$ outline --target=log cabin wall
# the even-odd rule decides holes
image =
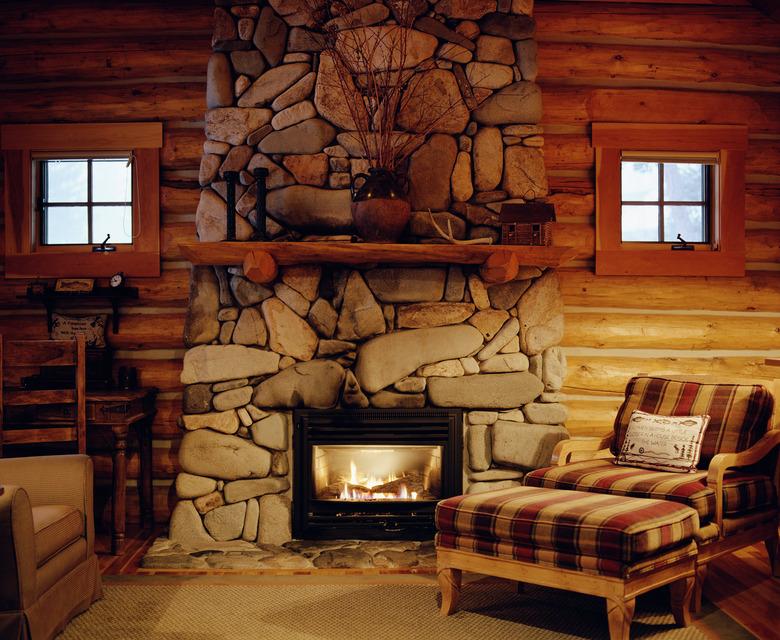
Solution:
[[[603,434],[609,430],[627,380],[639,372],[677,374],[726,374],[751,377],[778,377],[777,371],[763,365],[764,356],[780,352],[780,46],[780,24],[742,0],[679,0],[667,3],[643,3],[537,0],[535,11],[539,49],[539,78],[544,100],[545,157],[553,200],[558,203],[557,243],[579,247],[577,267],[560,272],[566,310],[565,348],[568,354],[567,403],[571,413],[566,425],[574,436]],[[742,278],[611,277],[594,275],[594,152],[590,145],[591,122],[618,122],[744,124],[749,126],[746,203],[747,276]]]
[[[189,282],[189,264],[181,260],[176,244],[179,239],[194,239],[194,214],[199,198],[198,169],[202,151],[206,85],[205,76],[213,24],[213,3],[209,0],[140,1],[123,3],[76,0],[52,3],[44,0],[31,0],[0,5],[0,123],[14,123],[163,121],[164,145],[161,151],[161,231],[162,273],[160,278],[129,278],[129,285],[139,287],[139,300],[122,307],[120,333],[107,332],[108,343],[116,350],[116,365],[137,366],[141,385],[159,387],[158,412],[153,428],[153,459],[156,520],[168,521],[170,489],[175,473],[175,448],[181,434],[175,422],[180,412],[182,337]],[[29,281],[0,278],[0,333],[21,338],[46,338],[45,310],[20,300]],[[139,473],[136,454],[129,456],[128,519],[138,519],[135,479]],[[107,481],[111,472],[110,457],[95,457],[97,474]],[[110,312],[109,308],[79,306],[68,311],[77,316],[95,311]]]

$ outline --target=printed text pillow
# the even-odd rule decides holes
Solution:
[[[704,432],[710,420],[710,415],[684,416],[663,416],[635,410],[631,415],[622,448],[616,459],[616,463],[620,465],[683,473],[694,471],[699,461]]]
[[[81,333],[85,334],[86,345],[92,347],[106,347],[105,336],[106,315],[99,315],[79,317],[68,316],[56,313],[52,313],[52,324],[51,339],[56,340],[70,340],[74,338],[76,334]]]

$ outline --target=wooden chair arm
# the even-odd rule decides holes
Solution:
[[[592,455],[585,456],[584,459],[594,459],[602,457],[612,457],[610,449],[614,436],[614,432],[611,432],[601,437],[562,440],[557,443],[553,451],[550,464],[560,466],[567,464],[571,461],[571,456],[576,452],[590,452]],[[605,452],[609,452],[609,456],[607,456]]]
[[[738,453],[730,453],[716,454],[711,460],[706,481],[708,486],[714,489],[716,502],[715,521],[722,533],[723,507],[723,480],[725,472],[731,468],[748,466],[758,463],[772,453],[776,447],[780,446],[780,429],[768,431],[754,446]]]

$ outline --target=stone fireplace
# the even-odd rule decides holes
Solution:
[[[307,265],[287,268],[272,287],[251,283],[235,269],[194,268],[188,339],[209,336],[207,344],[197,344],[185,354],[182,382],[186,383],[182,424],[185,432],[178,456],[183,470],[175,483],[179,500],[171,520],[171,538],[191,544],[237,539],[278,545],[292,539],[291,469],[300,452],[292,451],[293,410],[343,410],[345,414],[369,408],[391,414],[400,410],[460,409],[464,417],[463,486],[470,493],[519,484],[525,471],[545,465],[556,442],[569,436],[563,426],[567,415],[559,394],[566,363],[557,344],[561,337],[562,308],[556,271],[524,267],[521,279],[487,288],[477,274],[466,274],[461,267],[330,269]]]
[[[450,490],[482,491],[519,484],[525,471],[547,464],[555,443],[568,436],[560,392],[566,361],[558,345],[563,335],[563,309],[556,270],[524,265],[512,282],[489,286],[475,268],[444,264],[424,267],[383,265],[347,266],[293,265],[281,268],[277,280],[262,286],[245,277],[241,267],[193,266],[182,378],[185,385],[176,505],[170,522],[170,540],[194,547],[233,540],[280,546],[293,538],[292,522],[303,517],[292,506],[294,482],[303,482],[325,502],[340,483],[352,492],[333,501],[360,503],[364,512],[384,508],[374,495],[395,492],[407,480],[405,497],[393,496],[392,502],[432,504]],[[267,228],[273,239],[307,242],[349,240],[352,232],[348,180],[367,166],[330,85],[333,81],[316,35],[308,29],[298,0],[217,0],[213,55],[209,63],[205,145],[199,178],[203,189],[196,219],[200,242],[226,239],[226,171],[238,171],[236,232],[239,241],[256,239],[254,168],[269,169],[267,208],[274,219]],[[404,242],[441,242],[430,218],[451,226],[455,239],[500,238],[498,212],[503,203],[548,193],[542,153],[541,98],[537,84],[531,0],[439,0],[414,2],[419,11],[413,30],[426,62],[436,71],[435,89],[480,105],[450,118],[419,144],[408,165],[409,196],[413,211]],[[300,436],[292,430],[303,414],[335,411],[346,415],[367,412],[424,416],[425,412],[460,416],[458,455],[442,455],[435,443],[408,445],[409,468],[399,476],[384,459],[390,447],[414,441],[413,432],[363,448],[378,460],[367,471],[345,460],[336,442],[319,443],[320,467],[294,447]],[[360,28],[372,29],[393,23],[392,3],[363,3]],[[437,474],[460,477],[446,488],[436,484]]]

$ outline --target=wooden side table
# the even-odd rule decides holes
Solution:
[[[140,465],[140,474],[138,482],[142,525],[147,528],[154,525],[152,483],[152,437],[151,428],[156,412],[155,400],[157,392],[156,388],[143,388],[138,390],[95,392],[87,392],[87,416],[88,450],[92,450],[91,442],[98,431],[110,431],[111,439],[110,449],[112,456],[112,516],[111,520],[112,538],[112,553],[117,556],[123,549],[126,531],[127,443],[130,432],[134,432],[138,441]]]

